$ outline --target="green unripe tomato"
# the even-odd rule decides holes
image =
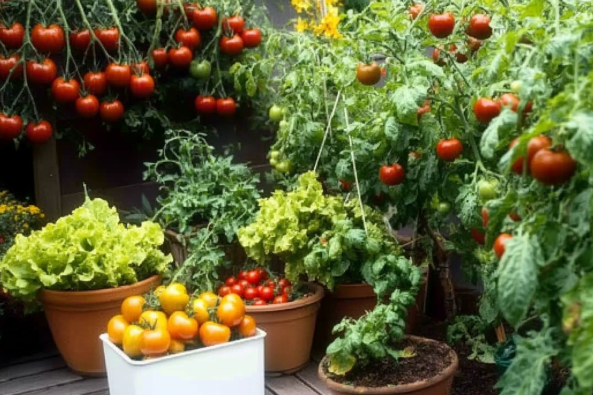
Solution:
[[[280,162],[275,166],[275,168],[276,170],[281,173],[288,173],[290,170],[291,166],[291,162],[288,160],[284,160]]]
[[[450,210],[451,206],[448,202],[440,202],[437,207],[437,211],[441,214],[448,214]]]
[[[269,161],[270,165],[274,166],[275,167],[276,167],[278,163],[277,159],[271,158]]]
[[[510,85],[511,90],[513,93],[517,93],[521,90],[523,83],[521,80],[514,80]]]
[[[486,202],[487,201],[494,199],[497,195],[496,189],[498,185],[498,183],[485,180],[480,180],[478,183],[478,193],[482,201]]]
[[[271,121],[276,122],[280,122],[283,118],[284,117],[283,110],[282,108],[276,105],[274,105],[270,108],[269,113],[269,117]]]
[[[205,60],[198,62],[197,60],[193,60],[190,65],[190,74],[193,78],[197,79],[204,80],[209,78],[211,73],[211,65],[209,61]]]
[[[289,123],[285,120],[281,120],[279,124],[280,131],[281,130],[288,130],[289,126]]]
[[[274,150],[270,152],[270,158],[276,160],[280,159],[281,154],[280,151],[276,150]]]

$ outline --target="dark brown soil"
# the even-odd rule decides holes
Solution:
[[[413,347],[415,356],[411,358],[401,358],[396,362],[391,358],[386,358],[380,361],[373,362],[363,367],[355,368],[343,377],[329,374],[329,377],[334,381],[355,386],[370,387],[382,387],[386,386],[407,384],[426,380],[436,376],[446,369],[450,364],[452,359],[448,348],[444,345],[432,343],[419,343],[406,340],[397,344],[394,348],[402,350],[408,347]]]

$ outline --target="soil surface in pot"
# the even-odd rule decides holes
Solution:
[[[411,340],[404,340],[395,344],[394,348],[402,350],[408,347],[413,347],[416,356],[412,358],[400,358],[397,363],[390,357],[369,364],[363,367],[356,367],[344,376],[339,376],[328,373],[328,377],[339,383],[356,386],[365,387],[382,387],[407,384],[429,379],[438,375],[446,369],[451,363],[451,356],[448,348],[441,344],[427,343],[418,343]]]

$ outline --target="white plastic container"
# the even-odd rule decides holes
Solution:
[[[204,395],[233,395],[239,393],[246,395],[265,395],[264,360],[264,340],[266,333],[258,328],[256,336],[215,346],[207,347],[147,361],[136,361],[131,359],[116,346],[109,341],[107,333],[99,336],[103,343],[110,395],[170,395],[181,394]]]

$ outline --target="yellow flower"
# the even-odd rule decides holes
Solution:
[[[41,213],[40,216],[41,218],[45,218],[45,214]]]
[[[28,208],[30,213],[34,215],[40,213],[40,209],[38,207],[34,206],[29,206]]]
[[[15,215],[14,217],[14,221],[18,221],[19,218],[18,215]]]
[[[291,3],[294,9],[299,13],[303,12],[311,8],[311,3],[307,0],[291,0]]]
[[[304,32],[309,29],[309,22],[300,18],[298,18],[297,22],[295,25],[295,29],[299,32],[301,33]]]
[[[340,21],[336,7],[328,7],[328,14],[321,20],[319,25],[314,28],[314,34],[318,36],[323,35],[330,38],[341,38],[342,36],[337,28]]]

